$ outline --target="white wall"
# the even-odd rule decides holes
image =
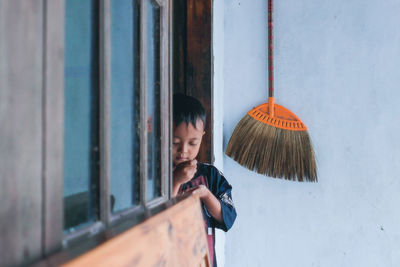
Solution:
[[[213,110],[213,156],[214,158],[213,163],[219,170],[223,172],[223,163],[224,159],[223,146],[223,100],[224,76],[224,5],[224,1],[217,1],[213,1],[213,13],[218,15],[213,16],[212,27],[212,38],[213,78],[212,102]],[[218,266],[223,267],[225,264],[225,242],[226,234],[221,230],[217,229],[216,232],[215,248]]]
[[[339,0],[335,1],[305,0],[275,0],[275,68],[276,102],[290,109],[302,119],[308,127],[315,147],[319,172],[319,183],[303,183],[283,181],[259,175],[249,171],[225,156],[224,161],[224,172],[233,186],[233,196],[238,213],[237,221],[226,237],[226,267],[243,266],[309,267],[313,266],[334,267],[342,266],[351,267],[400,266],[400,210],[398,206],[400,199],[400,160],[398,155],[400,151],[400,104],[400,0]],[[223,95],[224,149],[237,122],[254,106],[267,100],[267,0],[230,0],[224,1],[224,68]]]

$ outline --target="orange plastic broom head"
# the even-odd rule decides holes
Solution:
[[[307,131],[307,128],[301,120],[292,112],[284,107],[274,103],[274,97],[269,97],[268,102],[260,105],[254,108],[248,112],[248,115],[257,120],[261,122],[272,126],[278,128],[295,131]]]

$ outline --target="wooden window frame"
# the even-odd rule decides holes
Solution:
[[[43,222],[42,229],[42,256],[50,254],[62,248],[63,232],[63,194],[64,138],[64,39],[64,30],[60,31],[60,25],[65,25],[65,12],[63,0],[47,0],[43,2],[43,58],[43,86],[42,97],[43,101],[42,116],[43,141],[42,158],[42,186],[43,190],[42,211]]]
[[[140,0],[140,33],[141,39],[140,52],[141,56],[140,69],[140,165],[140,203],[126,210],[112,214],[111,209],[110,197],[111,131],[111,6],[111,0],[100,0],[99,10],[100,28],[100,119],[100,191],[100,212],[99,221],[68,234],[64,234],[63,217],[63,194],[64,138],[64,41],[65,9],[65,0],[44,0],[43,4],[44,18],[44,40],[43,49],[44,53],[43,74],[43,148],[43,196],[42,257],[48,256],[46,261],[51,261],[51,258],[60,258],[54,253],[63,247],[68,249],[74,247],[77,240],[90,239],[101,232],[110,231],[114,234],[104,234],[110,236],[136,224],[145,218],[151,216],[160,206],[171,198],[172,187],[171,146],[171,134],[172,124],[170,115],[172,110],[171,90],[170,29],[172,14],[172,0],[153,0],[160,5],[160,53],[161,85],[160,89],[161,117],[161,196],[149,201],[146,196],[147,168],[146,97],[146,61],[142,55],[146,55],[146,30],[147,0]]]

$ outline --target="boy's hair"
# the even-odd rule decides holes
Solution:
[[[173,96],[173,120],[176,127],[181,123],[184,122],[188,125],[190,122],[196,129],[196,123],[199,118],[203,122],[203,126],[205,129],[206,121],[206,112],[203,106],[199,100],[193,97],[180,93],[175,93]]]

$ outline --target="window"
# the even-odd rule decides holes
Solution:
[[[67,0],[66,4],[65,41],[65,82],[64,101],[65,105],[64,120],[65,127],[64,138],[64,227],[66,231],[74,231],[77,226],[86,225],[99,220],[99,109],[99,26],[97,1],[85,1]]]
[[[111,168],[110,172],[111,180],[111,197],[116,201],[110,206],[113,213],[127,209],[140,203],[140,131],[140,62],[141,58],[140,53],[140,6],[138,1],[111,1],[111,8],[111,114]]]
[[[147,151],[148,173],[147,180],[148,186],[146,187],[147,193],[147,200],[153,199],[161,195],[161,184],[159,179],[157,179],[161,173],[161,153],[160,149],[161,141],[159,137],[161,128],[160,111],[160,100],[161,78],[160,65],[161,67],[160,52],[160,29],[161,25],[160,20],[160,7],[158,2],[154,0],[146,0],[147,16],[147,23],[146,21],[147,31],[146,45],[147,65],[146,77],[147,101],[146,113],[147,121]]]
[[[137,216],[169,199],[170,184],[169,143],[170,120],[169,65],[168,49],[169,1],[150,0],[126,0],[92,1],[66,0],[65,5],[65,46],[64,175],[64,229],[67,241],[83,234],[91,233],[123,221],[128,216]]]
[[[7,1],[0,9],[0,48],[1,74],[0,121],[5,125],[0,132],[0,152],[6,156],[2,158],[1,178],[2,216],[0,227],[2,232],[0,265],[12,266],[29,265],[43,259],[43,265],[57,265],[89,249],[110,237],[133,226],[145,217],[155,213],[170,196],[170,75],[169,58],[170,10],[171,0],[54,0],[48,1]]]

